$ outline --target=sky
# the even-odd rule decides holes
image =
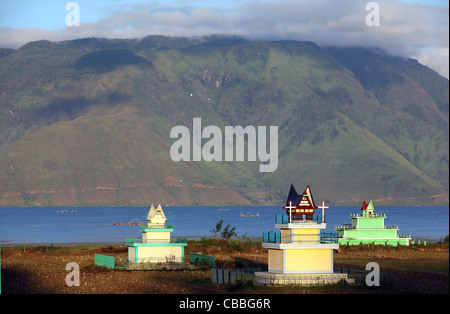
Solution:
[[[44,39],[54,41],[91,37],[114,38],[140,38],[150,35],[185,36],[200,36],[214,34],[232,34],[255,40],[275,40],[284,39],[306,41],[312,41],[322,46],[328,45],[378,47],[393,55],[415,58],[445,77],[449,78],[449,0],[381,0],[377,1],[361,0],[226,0],[219,1],[209,0],[155,0],[149,1],[127,0],[0,0],[0,48],[18,48],[28,42]],[[71,1],[78,5],[79,15],[73,7],[65,8]],[[70,25],[75,21],[74,14],[79,17],[79,25]],[[373,2],[379,9],[374,9]]]

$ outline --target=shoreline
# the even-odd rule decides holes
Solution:
[[[101,246],[112,245],[125,245],[125,238],[124,241],[110,241],[106,242],[102,241],[94,241],[86,242],[87,241],[74,242],[26,242],[24,247],[35,246],[41,247],[44,246],[65,247],[87,245],[97,245]],[[440,238],[412,237],[416,244],[419,240],[422,246],[424,239],[427,244],[436,243],[443,243],[445,235]],[[2,240],[0,242],[2,247],[6,248],[10,246],[17,248],[23,248],[24,243],[19,241],[10,241]],[[202,238],[211,239],[213,238],[210,236],[177,236],[176,238],[185,238],[189,241],[200,241]],[[262,241],[262,237],[248,237],[247,239],[257,243]],[[238,238],[231,238],[234,239],[240,239]]]

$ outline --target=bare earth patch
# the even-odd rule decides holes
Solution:
[[[295,293],[429,293],[448,294],[449,279],[448,270],[448,244],[434,247],[430,245],[422,250],[411,248],[407,249],[359,248],[341,248],[335,255],[335,266],[362,270],[368,262],[374,261],[379,263],[381,271],[388,274],[389,283],[383,287],[338,287],[334,286],[314,287],[262,287],[250,285],[217,285],[211,283],[210,270],[138,271],[113,270],[93,265],[95,253],[106,254],[125,254],[126,249],[122,247],[74,248],[27,248],[25,252],[21,249],[3,248],[1,259],[2,294],[211,294],[248,293],[252,294]],[[222,243],[203,245],[196,243],[188,243],[187,251],[215,255],[217,268],[235,268],[258,267],[267,270],[267,252],[257,244],[244,248],[231,248]],[[77,262],[80,267],[80,286],[66,286],[65,279],[69,272],[64,269],[69,262]]]

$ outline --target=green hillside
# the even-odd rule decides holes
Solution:
[[[263,205],[282,204],[291,182],[300,190],[310,184],[315,198],[326,200],[332,204],[358,204],[364,199],[374,199],[380,204],[449,204],[449,163],[448,80],[414,61],[391,57],[361,48],[321,48],[310,42],[281,41],[277,42],[249,42],[237,37],[215,36],[192,38],[150,36],[139,40],[110,40],[93,38],[53,43],[45,41],[32,42],[16,50],[2,50],[0,57],[0,206],[29,205],[146,205],[153,203],[185,205],[196,204]],[[179,124],[191,130],[194,117],[201,118],[202,126],[215,125],[223,131],[225,126],[278,126],[278,169],[273,172],[259,172],[259,161],[174,162],[170,157],[170,148],[175,139],[170,138],[170,130]]]

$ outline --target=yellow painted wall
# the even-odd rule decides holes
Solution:
[[[290,243],[291,241],[291,229],[280,229],[281,241],[281,243]]]
[[[268,252],[268,268],[271,270],[277,270],[281,271],[283,266],[283,251],[281,250],[269,249]]]
[[[300,228],[295,228],[293,229],[280,229],[281,238],[281,242],[284,243],[302,243],[309,244],[318,243],[319,241],[319,229],[315,228],[306,229]]]
[[[147,247],[143,246],[138,246],[138,256],[139,262],[164,262],[174,256],[177,261],[180,261],[181,257],[182,249],[180,246],[149,246]]]
[[[317,243],[319,239],[318,238],[319,229],[293,229],[294,234],[294,238],[296,242],[316,243]]]
[[[135,260],[135,248],[133,247],[129,247],[128,250],[128,260],[134,262]]]
[[[285,259],[286,257],[285,266],[286,267],[285,271],[321,271],[332,270],[332,249],[288,249],[285,253]]]
[[[298,228],[300,229],[292,229],[294,234],[312,234],[317,235],[319,231],[319,229],[312,228],[310,229],[302,229]]]
[[[169,243],[170,241],[170,232],[147,232],[143,233],[143,240],[144,242],[163,243]]]
[[[280,232],[282,237],[288,235],[292,234],[291,233],[291,229],[280,229]]]

